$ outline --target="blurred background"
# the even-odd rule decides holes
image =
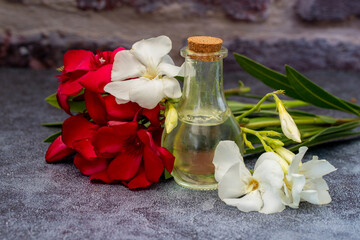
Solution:
[[[360,71],[360,9],[360,0],[214,0],[44,0],[0,0],[0,67],[21,67],[37,69],[55,68],[62,65],[63,54],[69,49],[112,50],[120,46],[130,48],[133,43],[141,39],[161,35],[168,35],[173,40],[173,50],[171,54],[177,64],[182,62],[179,52],[180,48],[186,44],[186,38],[193,35],[209,35],[222,38],[229,51],[243,54],[277,70],[282,69],[284,64],[288,64],[300,70],[328,69],[346,71]],[[225,70],[239,69],[231,55],[225,61]]]

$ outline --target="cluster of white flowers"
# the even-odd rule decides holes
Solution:
[[[313,204],[325,204],[330,203],[331,199],[328,186],[323,177],[325,175],[336,170],[335,167],[325,160],[320,160],[315,156],[309,161],[305,163],[300,163],[307,150],[307,147],[301,147],[298,154],[294,155],[288,154],[293,159],[285,159],[291,162],[288,169],[284,171],[279,162],[280,159],[284,160],[279,154],[272,152],[266,152],[260,156],[255,165],[253,175],[246,167],[238,147],[233,141],[221,141],[218,145],[216,149],[213,162],[215,166],[215,178],[218,183],[218,192],[220,199],[224,201],[227,205],[235,206],[240,210],[245,212],[256,211],[267,214],[281,212],[287,206],[298,209],[300,201],[306,201]]]

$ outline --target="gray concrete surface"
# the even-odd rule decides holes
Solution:
[[[243,213],[234,208],[226,206],[217,196],[217,191],[193,191],[179,187],[173,180],[160,182],[147,190],[131,191],[120,185],[93,184],[70,163],[46,164],[44,158],[48,144],[40,142],[55,130],[40,126],[41,122],[61,121],[67,116],[46,104],[43,100],[46,96],[54,92],[57,86],[53,71],[39,71],[19,69],[0,69],[0,104],[1,108],[0,141],[0,239],[274,239],[278,240],[285,239],[344,239],[348,240],[359,239],[360,214],[360,168],[359,164],[360,146],[360,139],[311,148],[307,156],[315,154],[330,161],[338,170],[326,177],[333,200],[331,204],[324,206],[316,206],[303,203],[297,211],[289,208],[278,214],[266,215],[255,213]],[[308,76],[332,92],[347,99],[360,97],[358,89],[360,73],[326,72],[309,72]],[[241,78],[258,93],[269,91],[260,84],[243,73],[226,74],[226,86],[235,86],[237,80]],[[252,165],[255,159],[247,158],[247,164]],[[323,111],[338,116],[343,115],[332,111]]]

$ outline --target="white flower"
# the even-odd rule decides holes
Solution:
[[[216,148],[213,163],[215,166],[215,178],[218,183],[218,192],[220,199],[230,206],[235,206],[240,210],[245,212],[256,211],[268,214],[282,211],[286,206],[282,203],[280,190],[282,187],[284,174],[281,167],[275,159],[277,155],[273,153],[268,154],[262,158],[260,157],[255,166],[254,172],[253,176],[246,167],[237,145],[232,141],[221,141]]]
[[[325,180],[321,177],[336,170],[335,167],[325,160],[318,160],[318,156],[314,156],[312,160],[304,163],[299,167],[300,163],[308,148],[306,147],[301,147],[298,154],[296,154],[291,163],[286,176],[284,180],[284,193],[283,200],[285,204],[293,208],[298,208],[300,201],[306,201],[313,204],[326,204],[331,202],[331,198],[328,192],[329,188]]]
[[[286,110],[280,99],[276,98],[275,97],[277,107],[279,114],[280,121],[282,130],[284,134],[287,138],[291,139],[296,142],[299,142],[300,144],[301,140],[300,133],[293,119],[290,115]]]
[[[175,98],[181,97],[181,90],[179,82],[174,78],[178,73],[180,68],[174,65],[173,61],[168,54],[172,47],[172,42],[167,36],[160,36],[159,37],[142,40],[134,44],[131,50],[124,50],[116,53],[111,74],[111,82],[105,86],[104,90],[115,97],[118,104],[126,103],[130,101],[138,103],[142,107],[149,109],[154,108],[164,97]]]

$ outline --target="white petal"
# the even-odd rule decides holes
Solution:
[[[240,211],[246,212],[255,211],[259,211],[263,205],[263,202],[261,198],[260,192],[258,190],[254,190],[256,191],[253,191],[241,198],[231,199],[223,199],[224,202],[228,205],[237,207]]]
[[[255,168],[253,176],[255,179],[259,181],[260,185],[263,184],[267,184],[273,187],[273,188],[280,189],[283,185],[284,172],[283,171],[279,163],[275,160],[269,159],[265,159],[264,161]]]
[[[130,101],[129,93],[131,89],[140,86],[145,83],[145,81],[141,79],[131,79],[131,80],[112,82],[108,83],[104,88],[104,91],[107,92],[116,97],[116,100],[118,104],[123,103]]]
[[[281,157],[277,154],[272,152],[266,152],[262,154],[261,154],[257,161],[255,165],[254,170],[264,161],[268,159],[274,160],[278,162],[281,166],[284,172],[287,172],[289,166],[288,165],[286,161]]]
[[[172,43],[170,39],[166,36],[158,36],[160,37],[145,39],[147,40],[142,40],[135,43],[130,51],[136,56],[138,60],[142,62],[145,66],[150,66],[154,67],[158,66],[163,57],[169,53],[172,47]]]
[[[317,190],[315,191],[329,190],[329,188],[326,182],[323,178],[319,178],[315,179],[308,179],[307,178],[306,183],[304,187],[304,190]]]
[[[270,214],[283,211],[285,209],[285,205],[282,202],[280,195],[280,190],[278,189],[274,189],[268,185],[264,188],[267,189],[262,193],[263,207],[260,211],[261,213]]]
[[[166,97],[173,98],[173,99],[180,98],[182,94],[180,85],[178,81],[174,78],[169,78],[165,76],[162,79],[163,89],[163,93],[164,93]]]
[[[140,77],[146,69],[144,65],[139,62],[133,54],[131,54],[129,50],[125,50],[123,51],[119,51],[115,56],[112,70],[111,75],[111,81],[119,81],[131,78]]]
[[[308,149],[307,147],[300,147],[299,149],[299,153],[295,155],[291,164],[290,165],[288,172],[289,175],[293,174],[297,174],[299,171],[299,165],[305,154]]]
[[[300,172],[304,174],[306,178],[312,178],[312,179],[316,178],[320,178],[323,176],[336,170],[336,168],[327,161],[325,160],[312,160],[303,164],[300,168]]]
[[[160,79],[154,79],[150,80],[145,78],[139,78],[143,81],[141,85],[136,86],[136,88],[132,88],[129,93],[130,100],[139,104],[141,107],[149,109],[153,109],[165,96],[163,92],[163,87],[162,80]]]
[[[231,198],[237,198],[246,194],[246,189],[248,182],[248,176],[242,175],[241,172],[242,167],[239,161],[238,163],[233,164],[225,174],[222,178],[218,185],[218,194],[220,198],[220,199]]]
[[[160,75],[165,75],[169,77],[173,77],[177,76],[180,70],[180,67],[166,63],[160,63],[157,70]]]
[[[239,167],[244,169],[244,174],[250,177],[251,175],[250,173],[245,166],[244,162],[238,147],[234,141],[220,141],[215,150],[213,161],[213,163],[215,167],[215,178],[217,182],[221,182],[220,181],[232,165],[239,162],[240,163]]]
[[[301,193],[304,187],[305,183],[305,178],[303,175],[297,174],[293,174],[292,177],[292,191],[291,189],[292,195],[292,200],[293,200],[291,204],[288,205],[293,208],[298,208],[300,201],[301,197]]]
[[[320,191],[310,190],[306,190],[301,193],[301,199],[310,203],[315,204],[327,204],[331,202],[331,198],[328,192],[329,191]]]

